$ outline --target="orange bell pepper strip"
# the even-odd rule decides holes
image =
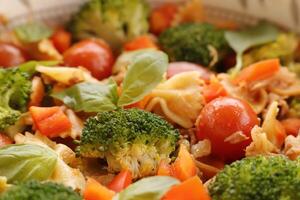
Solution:
[[[159,176],[173,176],[172,168],[171,165],[164,160],[162,160],[159,164],[157,172],[158,177]]]
[[[158,47],[150,36],[146,35],[142,35],[144,36],[140,36],[129,42],[124,45],[124,50],[127,51],[132,51],[136,50],[149,48],[158,49]]]
[[[113,191],[118,192],[122,191],[124,189],[132,183],[132,173],[128,170],[122,170],[119,174],[114,177],[112,181],[108,184],[108,188]]]
[[[35,126],[40,133],[46,136],[51,137],[55,137],[59,136],[60,133],[67,131],[71,129],[71,123],[68,118],[58,106],[50,107],[38,107],[32,106],[28,109],[32,117]]]
[[[202,94],[204,98],[206,103],[207,103],[218,97],[225,96],[227,96],[227,92],[223,86],[219,81],[215,79],[211,79],[210,83],[204,86],[203,89]]]
[[[60,53],[64,53],[69,47],[70,49],[71,43],[71,33],[68,32],[62,28],[60,28],[56,30],[50,38],[54,46]]]
[[[150,17],[150,32],[155,34],[158,35],[165,30],[170,27],[175,16],[178,10],[178,6],[175,4],[169,3],[167,3],[155,9],[151,12]]]
[[[162,199],[163,200],[211,200],[211,199],[203,184],[198,176],[195,176],[190,178],[178,185],[173,186],[166,194]]]
[[[279,71],[280,67],[280,63],[279,59],[267,59],[269,60],[264,60],[253,64],[243,69],[237,76],[233,81],[234,84],[237,84],[241,82],[245,82],[248,83],[264,79],[268,78],[275,74],[275,73]]]
[[[296,135],[297,137],[300,129],[300,119],[298,118],[287,118],[289,119],[282,120],[281,123],[283,126],[285,130],[287,135],[292,135],[296,137]]]
[[[83,194],[84,200],[112,200],[112,199],[115,194],[115,192],[109,189],[102,185],[98,182],[95,180],[91,178],[88,178],[85,189]]]
[[[196,175],[197,173],[197,169],[196,165],[192,156],[184,145],[180,145],[178,156],[172,165],[172,168],[173,176],[182,181],[184,181]]]

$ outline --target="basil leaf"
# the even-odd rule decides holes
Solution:
[[[30,61],[20,64],[18,67],[21,71],[29,74],[32,75],[36,72],[36,67],[40,65],[45,66],[54,66],[59,64],[61,62],[59,61],[37,61],[31,60],[33,61]]]
[[[152,177],[144,178],[132,184],[113,198],[113,200],[160,200],[167,191],[174,185],[179,184],[178,180],[171,177],[165,176],[154,176]]]
[[[242,62],[242,56],[245,51],[252,47],[275,41],[278,35],[278,29],[274,26],[270,24],[265,22],[262,22],[257,25],[253,27],[248,28],[241,31],[226,31],[225,33],[225,37],[227,41],[231,47],[237,54],[236,62],[236,66],[234,68],[233,73],[234,75],[238,73],[242,67],[243,63]]]
[[[159,84],[163,77],[163,75],[166,71],[168,66],[168,56],[164,53],[160,51],[154,50],[146,50],[148,51],[143,51],[134,55],[131,62],[128,67],[128,70],[125,77],[123,82],[122,93],[120,97],[118,102],[118,106],[125,106],[136,102],[140,100],[155,87]]]
[[[28,43],[36,42],[49,37],[52,35],[53,31],[53,30],[44,24],[39,22],[31,22],[29,23],[20,25],[15,28],[14,31],[17,37],[21,42]]]
[[[85,82],[77,84],[61,92],[57,93],[53,93],[51,96],[60,100],[64,102],[67,106],[71,108],[75,111],[94,112],[108,111],[116,109],[116,104],[118,99],[117,90],[117,84],[113,81],[111,79],[107,85],[98,83],[89,83]]]
[[[7,177],[9,183],[17,181],[24,181],[33,179],[40,180],[45,180],[49,178],[52,174],[56,165],[57,159],[57,154],[49,148],[44,147],[39,145],[27,144],[16,144],[14,145],[10,145],[0,148],[0,176],[4,176]]]

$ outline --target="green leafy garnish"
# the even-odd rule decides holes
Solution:
[[[156,176],[152,177],[144,178],[132,184],[113,198],[113,200],[160,200],[167,191],[173,186],[180,183],[179,182],[178,180],[174,178],[166,176]]]
[[[40,65],[45,66],[55,66],[59,64],[61,62],[59,61],[37,61],[34,60],[30,61],[20,64],[18,67],[21,71],[29,74],[32,75],[36,72],[36,67]]]
[[[57,154],[49,148],[43,147],[39,145],[27,144],[16,144],[14,145],[10,145],[0,148],[0,176],[6,177],[9,183],[17,181],[24,181],[33,179],[40,180],[45,180],[49,178],[52,174],[56,165],[57,159]]]
[[[21,42],[28,43],[36,42],[49,37],[52,35],[53,31],[51,28],[42,23],[38,22],[31,22],[29,23],[20,25],[15,28],[14,31],[17,37]]]
[[[167,69],[168,65],[168,58],[166,54],[162,52],[153,50],[148,52],[142,52],[139,54],[137,54],[129,65],[127,73],[123,82],[122,93],[120,97],[118,102],[118,106],[125,106],[136,102],[140,100],[156,86],[162,79],[163,75]]]
[[[121,107],[132,104],[140,100],[159,84],[163,77],[163,74],[166,72],[168,64],[168,58],[166,54],[160,51],[154,50],[148,50],[146,51],[140,51],[133,54],[127,58],[128,60],[128,70],[123,82],[122,93],[119,98],[117,91],[117,86],[114,81],[110,80],[108,84],[92,83],[79,83],[61,92],[52,94],[52,97],[56,98],[62,101],[71,108],[76,111],[93,112],[98,112],[114,110],[118,107]]]
[[[278,29],[272,25],[264,22],[263,22],[253,27],[248,28],[241,31],[226,31],[225,33],[225,37],[230,46],[236,53],[237,54],[236,59],[236,64],[232,72],[232,75],[235,76],[241,69],[243,65],[242,60],[243,53],[250,48],[256,46],[275,41],[278,35]]]
[[[95,112],[108,111],[116,109],[116,104],[118,99],[117,92],[117,84],[111,80],[109,84],[89,83],[85,82],[77,84],[61,92],[52,94],[53,97],[58,99],[64,102],[67,106],[71,108],[75,111]]]

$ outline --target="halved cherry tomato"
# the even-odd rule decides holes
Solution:
[[[0,147],[2,147],[13,143],[13,141],[7,136],[3,133],[0,133]]]
[[[26,61],[26,59],[23,53],[19,48],[14,45],[6,43],[0,43],[0,67],[10,67],[18,65]]]
[[[212,154],[226,161],[233,161],[242,158],[245,154],[245,149],[251,142],[251,138],[250,134],[251,130],[254,126],[259,124],[257,116],[253,110],[248,103],[242,100],[234,98],[228,97],[220,97],[213,100],[204,106],[201,112],[198,120],[200,124],[197,124],[197,131],[196,135],[199,140],[205,139],[209,139],[211,143],[212,149]]]
[[[167,78],[170,78],[175,75],[183,72],[194,71],[200,72],[199,73],[201,78],[206,81],[209,81],[212,74],[210,71],[203,67],[203,66],[192,63],[186,62],[173,62],[169,64],[167,71]]]
[[[123,170],[116,176],[114,178],[108,185],[108,188],[113,191],[118,192],[122,191],[124,189],[132,183],[132,173],[128,170]]]
[[[87,182],[86,187],[83,194],[84,200],[112,200],[112,199],[115,194],[115,192],[111,190],[110,190],[95,180],[91,178],[88,178]]]
[[[31,115],[35,126],[41,133],[41,134],[45,135],[49,137],[55,137],[59,136],[59,134],[65,131],[67,131],[71,129],[71,123],[68,118],[58,106],[50,107],[39,107],[31,106],[29,109]]]
[[[282,120],[281,123],[283,126],[285,130],[287,135],[289,135],[298,136],[300,129],[300,119],[298,118],[287,118],[289,119]]]
[[[153,33],[158,35],[166,29],[170,27],[173,19],[174,19],[176,12],[177,14],[178,7],[176,4],[168,3],[167,3],[153,10],[150,16],[150,31]]]
[[[101,80],[110,76],[112,72],[112,67],[114,60],[112,51],[108,45],[103,40],[97,39],[87,39],[79,42],[75,44],[64,53],[64,65],[69,66],[75,67],[80,66],[84,67],[90,71],[94,77]]]
[[[71,34],[65,30],[61,28],[60,28],[56,30],[51,37],[51,42],[52,40],[53,44],[57,50],[61,53],[65,52],[71,45]]]

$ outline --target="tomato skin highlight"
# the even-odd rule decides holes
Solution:
[[[108,188],[113,191],[118,192],[122,191],[124,189],[132,183],[132,173],[128,170],[122,170],[119,174],[115,176],[113,180],[108,184]]]
[[[5,68],[15,66],[20,64],[26,61],[26,59],[23,53],[19,48],[14,45],[7,43],[0,43],[0,67],[4,67]]]
[[[250,133],[253,127],[259,124],[259,121],[255,113],[248,103],[242,100],[234,98],[228,97],[219,97],[206,104],[201,112],[198,120],[196,136],[198,140],[209,139],[211,143],[212,149],[212,154],[220,158],[225,161],[231,162],[242,158],[245,154],[245,149],[252,141]],[[247,137],[239,142],[233,142],[225,141],[228,137],[235,133],[240,132]]]
[[[64,64],[67,66],[76,67],[81,66],[89,70],[94,77],[100,80],[106,78],[110,76],[112,72],[112,66],[114,62],[113,54],[111,48],[103,41],[99,39],[87,39],[79,42],[70,47],[63,55],[64,57]]]

